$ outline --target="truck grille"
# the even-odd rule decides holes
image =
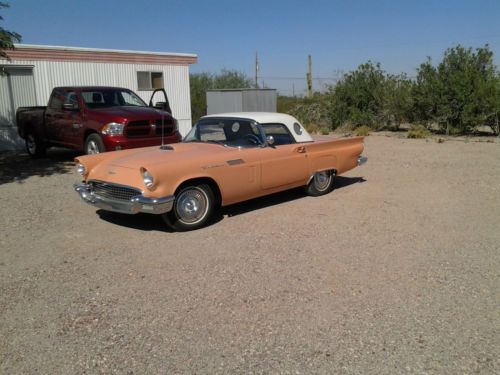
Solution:
[[[151,123],[150,120],[142,120],[132,121],[127,124],[125,131],[125,135],[128,137],[150,137],[161,136],[162,132],[162,120],[158,119]],[[173,123],[171,119],[163,119],[163,135],[170,135],[173,130]]]
[[[139,121],[132,121],[127,124],[126,129],[126,135],[129,137],[142,137],[149,136],[151,132],[151,126],[149,120],[141,120]]]
[[[94,194],[97,196],[105,198],[123,201],[130,201],[131,198],[138,195],[141,195],[141,191],[137,189],[125,186],[110,183],[106,183],[101,181],[90,181],[89,183]]]
[[[171,134],[173,130],[173,122],[172,124],[171,120],[163,120],[163,125],[161,119],[155,121],[156,129],[155,131],[157,136],[162,134],[162,125],[163,127],[163,134],[166,135]]]

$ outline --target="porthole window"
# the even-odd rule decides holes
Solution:
[[[231,129],[233,133],[234,133],[238,132],[240,128],[240,124],[238,122],[234,122],[232,125]]]
[[[299,123],[294,123],[293,128],[294,128],[294,132],[298,135],[301,135],[302,133],[303,132],[301,127]]]

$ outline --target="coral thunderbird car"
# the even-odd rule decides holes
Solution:
[[[167,224],[178,231],[196,229],[205,225],[216,208],[289,189],[304,186],[307,193],[313,196],[325,195],[332,189],[334,176],[347,171],[365,162],[366,158],[361,156],[364,146],[362,137],[314,141],[300,123],[292,116],[275,113],[234,113],[205,116],[198,121],[181,143],[83,156],[75,159],[78,171],[85,180],[74,188],[85,202],[104,210],[133,214],[141,212],[161,215]]]

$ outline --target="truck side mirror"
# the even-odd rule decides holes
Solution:
[[[156,104],[155,102],[154,108],[160,109],[163,110],[167,110],[168,108],[168,104],[165,102],[157,102]]]

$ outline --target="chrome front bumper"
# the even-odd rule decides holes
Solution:
[[[358,165],[358,166],[362,165],[366,163],[368,159],[366,156],[360,156],[357,161]]]
[[[82,183],[74,185],[75,191],[78,192],[83,201],[89,204],[107,211],[110,211],[129,214],[136,214],[140,212],[155,214],[162,214],[171,211],[175,197],[173,196],[168,196],[160,198],[150,198],[140,195],[134,196],[128,200],[121,200],[113,199],[96,195],[89,184]]]

